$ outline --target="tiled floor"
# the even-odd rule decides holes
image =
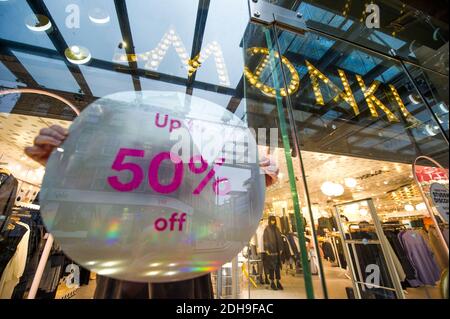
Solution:
[[[246,299],[250,298],[255,299],[305,299],[306,297],[305,287],[302,275],[293,276],[282,273],[282,279],[281,281],[285,289],[282,291],[274,291],[266,286],[260,286],[255,289],[252,285],[250,288],[250,296],[248,287],[246,286],[241,293],[241,297]],[[351,280],[346,277],[344,270],[338,267],[334,267],[329,263],[325,261],[324,264],[325,276],[329,299],[347,299],[345,287],[353,287]],[[427,286],[426,287],[412,288],[408,288],[405,293],[406,299],[436,299],[440,298],[439,288],[435,287]],[[313,276],[313,283],[315,298],[323,298],[319,276]]]
[[[306,299],[305,287],[302,275],[291,276],[282,271],[282,284],[285,290],[279,291],[274,291],[265,286],[260,286],[255,289],[252,285],[249,296],[249,290],[247,285],[242,289],[240,297],[244,299],[275,299]],[[331,266],[327,261],[324,266],[329,298],[334,299],[347,299],[345,288],[353,286],[351,280],[347,278],[343,269]],[[439,290],[437,287],[432,287],[428,286],[417,288],[408,288],[405,294],[407,299],[422,299],[429,298],[436,299],[440,297]],[[78,289],[72,299],[93,299],[96,284],[95,280],[91,280],[88,286],[83,286]],[[318,276],[313,276],[313,285],[316,298],[322,298],[320,281]]]
[[[284,288],[282,291],[274,291],[265,285],[255,288],[251,285],[250,292],[250,298],[259,299],[305,299],[306,297],[305,286],[302,274],[294,276],[287,274],[283,271],[281,282]],[[345,276],[345,271],[337,267],[333,267],[328,263],[325,267],[325,276],[327,283],[329,298],[338,299],[346,299],[345,287],[351,287],[352,285],[351,281]],[[313,276],[313,283],[314,293],[316,298],[323,298],[323,296],[319,276]],[[241,298],[249,298],[249,290],[246,286],[241,293]]]
[[[90,280],[89,285],[80,287],[77,291],[75,296],[71,299],[91,299],[93,298],[96,286],[96,280]]]

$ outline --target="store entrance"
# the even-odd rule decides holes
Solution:
[[[302,159],[307,173],[309,194],[312,205],[313,222],[308,217],[308,206],[302,205],[308,245],[308,262],[311,268],[313,285],[318,298],[322,296],[318,260],[314,247],[312,233],[313,226],[317,236],[319,253],[322,263],[329,298],[343,299],[352,298],[440,298],[439,285],[440,273],[449,266],[445,262],[443,247],[436,245],[436,232],[417,186],[414,182],[411,165],[407,164],[304,151]],[[290,198],[288,174],[283,163],[283,149],[277,149],[275,159],[279,164],[280,170],[278,182],[268,189],[264,216],[256,233],[250,242],[249,249],[244,251],[238,258],[242,272],[241,298],[306,298],[302,267],[298,262],[299,256],[296,246],[290,244],[289,238],[293,233],[291,225],[295,225],[294,210]],[[282,260],[280,273],[283,290],[274,290],[270,288],[270,278],[266,281],[266,273],[261,256],[264,230],[267,226],[269,216],[275,216],[279,230],[287,242],[286,257]],[[428,265],[422,269],[412,266],[408,254],[413,253],[418,246],[412,242],[410,251],[398,240],[401,235],[424,237],[423,246]],[[381,244],[380,235],[376,235],[375,220],[379,223],[384,235],[383,241],[387,241],[384,248],[393,260],[387,264],[386,258],[378,258],[384,254]],[[300,165],[295,165],[296,176],[301,176]],[[387,287],[383,290],[370,285],[382,286],[384,280]],[[418,276],[423,276],[424,282],[418,280]],[[298,158],[294,158],[294,163],[299,164]],[[357,288],[363,291],[358,296]],[[337,220],[336,208],[340,213]],[[370,212],[373,204],[374,213]],[[447,233],[449,227],[444,225]],[[352,249],[358,252],[353,255]],[[348,238],[354,241],[344,241]],[[370,276],[376,274],[381,277]]]
[[[280,124],[283,145],[276,149],[280,168],[279,181],[267,190],[265,214],[260,226],[261,233],[267,226],[270,216],[275,216],[280,233],[286,237],[288,257],[281,260],[281,280],[284,289],[272,289],[270,279],[265,281],[264,251],[258,252],[258,231],[253,241],[256,245],[256,254],[243,254],[243,266],[248,268],[245,290],[251,298],[275,298],[282,296],[289,298],[306,298],[309,286],[305,270],[310,276],[315,298],[441,298],[439,290],[440,276],[449,266],[441,257],[448,253],[448,246],[437,240],[436,230],[448,233],[448,223],[438,219],[439,225],[433,222],[414,179],[412,165],[417,157],[428,154],[448,171],[448,142],[429,107],[430,100],[423,99],[423,92],[418,92],[410,72],[403,62],[338,38],[304,28],[294,33],[295,24],[288,30],[275,22],[274,26],[254,28],[266,40],[268,49],[253,45],[246,48],[245,54],[253,58],[245,72],[248,96],[263,95],[277,108],[279,123],[287,122],[286,135]],[[298,249],[307,253],[298,258],[308,263],[296,264],[295,252],[289,244],[290,232],[295,234],[298,214],[303,228],[306,244]],[[378,261],[369,261],[375,254],[366,244],[377,241],[376,248],[384,256]],[[354,275],[351,270],[362,266],[365,274]],[[364,294],[355,289],[355,285],[363,285]],[[372,286],[364,282],[371,273]],[[289,221],[294,231],[284,225],[284,220]],[[429,89],[433,90],[433,83],[426,78]],[[448,179],[440,181],[448,188]],[[358,245],[347,240],[359,240]],[[288,168],[292,159],[293,171]],[[299,202],[299,209],[295,203],[295,196]],[[336,207],[343,212],[336,215]],[[415,259],[420,252],[422,260]]]

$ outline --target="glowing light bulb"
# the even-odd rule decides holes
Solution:
[[[345,180],[344,181],[346,186],[350,188],[353,188],[357,186],[357,180],[353,178],[345,178]]]

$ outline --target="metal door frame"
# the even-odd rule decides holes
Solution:
[[[355,244],[363,244],[362,241],[356,240],[350,240],[346,239],[340,216],[339,207],[341,207],[356,203],[367,202],[378,240],[371,240],[364,244],[376,244],[381,246],[382,252],[387,266],[390,279],[394,287],[393,288],[380,286],[378,288],[395,291],[396,295],[398,299],[405,299],[403,289],[400,283],[400,279],[394,264],[393,259],[387,245],[389,245],[385,236],[373,202],[372,198],[357,200],[334,205],[335,211],[334,213],[343,245],[344,254],[347,261],[347,266],[350,268],[352,276],[352,281],[357,299],[362,299],[361,288],[368,284],[358,281],[357,278],[356,271],[358,272],[359,278],[362,278],[361,270],[357,259],[356,262],[357,269],[354,268],[353,262],[348,245],[352,245],[353,249],[353,253],[356,258],[358,258],[355,247]]]

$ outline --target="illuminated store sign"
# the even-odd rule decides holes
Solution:
[[[305,60],[317,105],[325,106],[325,104],[320,83],[324,84],[334,92],[335,96],[333,99],[335,102],[344,101],[352,108],[355,115],[359,115],[360,111],[347,77],[344,71],[340,69],[337,70],[341,82],[344,89],[342,90],[310,62]],[[400,122],[399,118],[382,102],[374,95],[381,83],[375,79],[368,88],[362,77],[357,74],[356,79],[364,95],[365,100],[373,117],[379,117],[379,113],[378,109],[384,112],[390,122]],[[266,95],[273,97],[276,95],[276,89],[260,82],[261,71],[267,66],[269,58],[269,49],[256,47],[248,49],[249,54],[253,55],[258,54],[262,54],[266,56],[257,67],[255,73],[251,72],[249,68],[245,66],[244,74],[251,85],[259,89]],[[298,72],[292,64],[286,57],[282,56],[281,59],[283,65],[289,70],[291,79],[287,86],[287,93],[285,88],[280,89],[280,96],[286,96],[291,95],[297,92],[300,86],[300,82]],[[410,122],[416,124],[420,123],[407,109],[402,100],[396,88],[392,85],[388,85],[391,94],[405,118]],[[279,58],[277,51],[273,56],[278,60]]]
[[[214,41],[206,45],[202,51],[195,57],[191,59],[187,52],[186,48],[180,37],[172,27],[168,32],[166,32],[156,47],[149,51],[137,54],[125,54],[119,53],[114,56],[113,61],[116,62],[135,62],[139,60],[146,61],[145,68],[156,72],[171,45],[175,50],[183,65],[186,69],[189,76],[196,72],[203,62],[207,60],[213,54],[218,77],[220,85],[230,86],[230,82],[226,65],[224,59],[222,49],[218,42]],[[123,43],[122,47],[126,47],[127,43]]]
[[[156,72],[170,47],[174,48],[189,77],[193,75],[210,56],[214,56],[215,64],[220,85],[230,86],[230,82],[227,69],[220,44],[215,41],[206,45],[197,56],[191,59],[182,40],[175,30],[172,28],[167,31],[154,49],[143,53],[133,54],[118,53],[113,57],[114,62],[130,62],[145,61],[145,68]],[[337,69],[338,75],[344,89],[340,88],[310,62],[305,60],[317,105],[324,106],[325,102],[322,92],[321,83],[328,87],[335,95],[333,99],[336,102],[343,101],[349,105],[357,117],[361,113],[349,83],[347,76],[343,70]],[[276,88],[272,87],[261,80],[261,76],[269,64],[269,49],[261,47],[254,47],[246,50],[251,56],[262,55],[263,57],[253,72],[245,65],[244,74],[250,85],[257,88],[264,94],[271,97],[275,97],[277,93]],[[400,122],[399,118],[375,95],[380,86],[381,82],[374,80],[368,87],[361,75],[356,74],[356,79],[372,116],[378,119],[380,111],[384,112],[390,122]],[[289,96],[297,92],[300,87],[300,77],[296,68],[286,57],[281,56],[281,63],[289,72],[290,82],[279,90],[279,94],[284,97]],[[420,121],[413,117],[404,104],[396,88],[392,85],[388,85],[391,94],[405,118],[414,125],[418,125]],[[274,58],[280,59],[278,52],[274,52]],[[122,43],[122,48],[126,47],[127,43]]]

